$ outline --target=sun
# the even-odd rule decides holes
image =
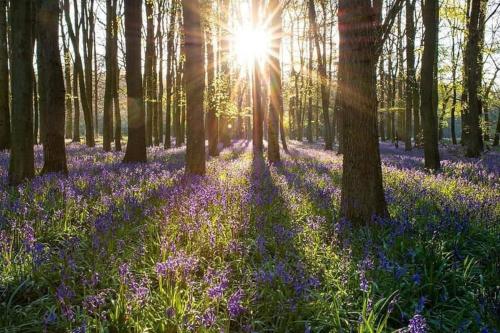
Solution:
[[[270,32],[263,28],[256,28],[249,25],[237,27],[233,36],[236,59],[239,65],[252,67],[256,61],[257,62],[262,65],[268,59],[271,49],[271,36]]]

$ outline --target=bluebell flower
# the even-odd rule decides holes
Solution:
[[[410,320],[409,322],[408,329],[408,333],[426,333],[427,331],[427,325],[426,320],[423,316],[419,314],[415,314]]]
[[[419,285],[421,282],[421,277],[419,273],[415,273],[412,277],[412,280],[415,285]]]
[[[229,314],[231,318],[235,318],[242,314],[245,310],[245,309],[242,304],[244,294],[242,289],[240,289],[235,292],[229,297],[227,307]]]

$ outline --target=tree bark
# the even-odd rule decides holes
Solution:
[[[318,25],[316,19],[316,11],[315,7],[314,0],[309,0],[308,4],[309,20],[314,38],[318,61],[318,67],[319,79],[321,83],[321,97],[323,111],[324,125],[325,129],[324,132],[325,146],[325,150],[333,150],[333,144],[331,136],[331,126],[329,116],[329,112],[330,88],[326,71],[326,65],[322,56],[320,44],[320,38],[318,29]],[[327,52],[324,49],[323,52]]]
[[[78,84],[80,95],[80,101],[82,106],[84,117],[86,134],[85,132],[87,146],[91,147],[95,147],[94,133],[92,117],[92,112],[87,94],[87,90],[81,55],[80,56],[79,40],[73,29],[69,12],[69,0],[64,0],[64,9],[66,21],[66,24],[70,38],[72,42],[75,60],[75,74],[78,79]],[[75,25],[79,26],[77,21]]]
[[[127,92],[128,134],[128,139],[124,162],[147,162],[146,143],[145,114],[141,70],[141,39],[142,17],[142,0],[125,0],[125,30],[126,52],[126,70]]]
[[[405,138],[405,150],[410,151],[412,148],[412,118],[414,114],[414,110],[415,106],[413,102],[413,98],[416,88],[415,81],[416,83],[415,66],[415,28],[414,17],[416,0],[406,0],[406,57],[407,65],[406,88],[406,102],[405,119],[406,123]]]
[[[114,129],[115,151],[122,151],[121,141],[122,137],[121,130],[121,117],[119,99],[119,94],[118,90],[119,88],[120,74],[120,70],[118,65],[117,50],[118,50],[117,43],[117,36],[115,33],[113,43],[113,63],[114,61],[113,71],[115,75],[113,94],[114,106],[114,113],[115,117],[114,121],[115,131]],[[115,17],[114,24],[115,26],[114,31],[118,31],[118,23]],[[117,8],[117,2],[118,1],[114,0],[115,8]]]
[[[425,0],[423,11],[423,20],[425,29],[424,44],[424,50],[422,58],[421,81],[420,87],[421,95],[421,111],[423,130],[425,166],[427,169],[436,170],[440,169],[440,159],[438,145],[438,124],[436,104],[435,98],[438,98],[434,92],[435,88],[436,64],[438,48],[437,29],[438,31],[438,0]]]
[[[231,139],[229,126],[230,122],[229,105],[231,102],[231,76],[229,60],[230,52],[230,36],[226,29],[220,29],[219,41],[220,49],[220,81],[221,83],[219,92],[222,96],[223,103],[219,106],[220,110],[219,125],[219,139],[223,146],[224,147],[228,147],[231,143]],[[220,23],[223,27],[229,25],[229,12],[230,0],[221,0]]]
[[[94,137],[97,136],[96,131],[96,126],[93,119],[95,118],[93,104],[93,74],[92,70],[93,56],[93,45],[94,17],[94,0],[87,1],[89,0],[81,0],[83,15],[82,19],[83,57],[84,69],[83,69],[85,84],[85,95],[87,102],[89,113],[88,119],[92,126],[91,130]],[[84,110],[84,119],[85,117],[85,108]],[[87,124],[86,126],[86,132],[87,130]],[[96,144],[94,143],[92,147]]]
[[[213,38],[211,26],[207,30],[206,36],[207,54],[207,62],[208,98],[207,126],[208,148],[208,155],[214,157],[219,155],[218,148],[218,126],[216,105],[215,73],[215,56],[213,44]]]
[[[153,74],[154,52],[154,34],[153,11],[153,0],[145,0],[146,14],[146,48],[145,53],[144,76],[144,86],[146,97],[146,146],[152,146],[153,130],[153,113],[154,105]]]
[[[72,139],[73,113],[72,92],[71,69],[71,57],[68,46],[69,40],[68,42],[64,33],[62,38],[63,44],[64,63],[65,91],[66,91],[65,98],[66,119],[65,132],[65,139]],[[63,33],[63,21],[61,17],[60,22],[60,28]]]
[[[0,0],[0,150],[9,149],[10,147],[11,126],[10,121],[10,108],[9,79],[8,57],[7,34],[7,20],[6,16],[7,0]]]
[[[40,108],[43,131],[44,134],[42,140],[44,156],[44,162],[42,173],[59,172],[67,173],[66,155],[65,148],[65,95],[64,78],[59,48],[59,0],[40,0],[37,11],[38,39],[37,43],[40,51],[38,62],[40,63],[39,80],[41,88],[39,92],[43,103]]]
[[[272,30],[275,35],[271,43],[271,50],[269,71],[270,87],[270,101],[269,108],[268,131],[268,159],[270,163],[280,162],[279,133],[279,121],[282,103],[281,101],[282,97],[281,67],[279,58],[282,38],[282,7],[278,0],[271,0],[268,9],[271,16],[271,24]]]
[[[377,7],[371,5],[371,0],[339,0],[339,25],[340,57],[339,62],[343,76],[340,82],[340,106],[342,110],[343,124],[343,143],[344,147],[341,207],[343,215],[355,224],[369,223],[374,215],[383,216],[388,215],[382,183],[382,174],[378,140],[377,125],[376,67],[378,60],[378,55],[376,51],[379,38]]]
[[[105,65],[106,69],[105,88],[104,98],[103,121],[103,147],[104,151],[111,151],[111,143],[113,135],[113,129],[112,125],[113,119],[113,97],[116,75],[113,69],[114,65],[113,56],[113,34],[115,34],[113,21],[114,17],[113,12],[117,10],[113,6],[113,0],[106,0],[106,46]]]
[[[11,137],[12,141],[11,154],[9,168],[9,184],[16,185],[29,178],[33,177],[35,172],[34,167],[33,132],[33,120],[32,109],[33,87],[32,74],[33,68],[32,23],[32,0],[17,0],[10,3],[10,18],[9,22],[11,31],[11,77],[12,99],[12,130]]]
[[[313,103],[312,99],[313,83],[312,79],[313,65],[314,41],[312,32],[310,27],[309,36],[309,48],[308,71],[308,86],[307,93],[308,97],[307,124],[307,139],[309,143],[313,143],[313,131],[312,127],[313,107],[312,103]]]
[[[172,106],[173,102],[172,98],[173,80],[173,66],[172,66],[175,54],[174,53],[174,41],[175,25],[177,9],[177,0],[172,0],[170,8],[169,30],[167,37],[167,58],[166,81],[166,106],[165,129],[165,134],[164,145],[165,149],[171,148],[171,124]]]
[[[186,86],[187,120],[186,168],[186,173],[193,175],[205,175],[205,143],[203,113],[204,77],[203,73],[204,69],[203,38],[200,19],[200,5],[198,0],[183,0],[184,31],[185,37],[185,67],[184,71]]]
[[[253,129],[252,133],[253,143],[253,147],[254,153],[259,154],[263,152],[263,115],[261,99],[261,85],[259,64],[256,58],[253,65]],[[259,25],[259,18],[260,0],[252,0],[252,22],[255,28]]]
[[[163,116],[164,88],[163,84],[164,80],[163,75],[164,74],[163,69],[163,27],[164,11],[165,1],[163,0],[158,3],[157,28],[157,33],[158,57],[158,64],[159,68],[158,75],[158,88],[157,111],[157,120],[155,130],[157,131],[157,135],[155,137],[155,145],[158,146],[163,142],[164,129],[163,122]]]
[[[467,63],[465,69],[467,73],[467,100],[465,112],[465,119],[463,131],[466,133],[466,157],[479,157],[483,149],[483,145],[482,133],[480,125],[480,102],[479,89],[482,66],[480,59],[481,23],[480,18],[482,6],[485,6],[487,1],[483,0],[472,0],[471,4],[470,17],[468,27],[468,36],[466,48],[467,57]]]

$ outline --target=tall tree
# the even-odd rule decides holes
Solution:
[[[73,113],[72,92],[71,69],[71,56],[66,35],[64,32],[63,24],[63,20],[61,18],[60,23],[60,29],[63,34],[62,40],[63,42],[64,71],[65,89],[66,93],[65,104],[66,114],[65,118],[66,123],[65,130],[65,139],[72,139]]]
[[[40,99],[43,103],[40,108],[43,131],[44,134],[42,138],[44,157],[44,162],[42,173],[57,172],[67,172],[65,145],[65,94],[64,79],[59,46],[59,0],[41,0],[38,2],[37,15],[37,23],[39,55],[39,73]]]
[[[341,203],[342,212],[345,217],[357,224],[369,222],[374,215],[388,215],[383,189],[381,165],[378,138],[377,119],[376,67],[382,45],[404,1],[396,1],[389,11],[383,25],[381,25],[381,1],[359,0],[340,0],[338,13],[340,50],[339,69],[342,73],[339,83],[340,93],[340,106],[342,110],[343,154],[343,169]]]
[[[92,113],[91,102],[89,105],[89,99],[87,95],[88,89],[85,80],[85,75],[80,50],[80,42],[73,28],[69,11],[70,6],[69,4],[69,0],[64,0],[64,9],[67,29],[72,43],[75,60],[75,74],[78,79],[78,84],[80,96],[80,100],[84,115],[86,144],[90,147],[95,146],[94,133],[94,127],[92,119],[93,118]],[[79,23],[75,21],[75,26],[78,27]],[[76,8],[76,2],[72,5]],[[75,13],[75,20],[77,16]],[[76,116],[76,109],[75,114]]]
[[[33,131],[32,99],[33,89],[32,73],[33,69],[32,22],[32,0],[15,0],[10,2],[10,20],[9,20],[11,35],[11,77],[12,99],[12,132],[11,137],[12,141],[11,154],[9,168],[9,184],[16,185],[28,178],[32,178],[35,172],[34,168]]]
[[[209,21],[207,24],[208,25],[206,33],[207,70],[208,98],[207,123],[208,151],[209,156],[219,156],[218,147],[218,127],[215,90],[215,69],[216,71],[215,57],[212,27],[212,25]]]
[[[479,94],[479,88],[481,84],[481,78],[482,64],[480,59],[482,31],[481,12],[486,9],[487,0],[471,0],[469,20],[468,23],[468,37],[465,52],[467,53],[466,58],[468,62],[464,64],[467,75],[467,82],[466,86],[467,92],[467,100],[466,107],[464,111],[464,126],[463,130],[466,134],[467,139],[465,140],[466,148],[466,156],[471,157],[478,157],[481,153],[484,147],[480,124],[481,102]]]
[[[7,21],[6,16],[7,0],[0,0],[0,150],[2,150],[10,148],[10,112],[9,103],[10,105],[9,86],[8,60],[7,33]]]
[[[185,67],[184,71],[186,86],[187,120],[186,165],[186,173],[197,175],[205,175],[205,142],[203,112],[203,100],[205,77],[203,74],[204,68],[203,41],[200,18],[200,4],[198,0],[183,0],[182,4],[183,8],[185,44]]]
[[[416,106],[413,102],[416,91],[415,56],[415,24],[414,19],[416,0],[406,0],[406,62],[407,66],[406,85],[406,105],[405,120],[406,124],[405,133],[405,150],[411,150],[412,146],[412,118],[414,115]]]
[[[126,72],[127,94],[128,132],[128,139],[124,162],[147,162],[146,143],[145,114],[144,106],[143,89],[141,73],[141,39],[142,17],[142,0],[125,0],[125,30],[126,52]]]
[[[93,136],[97,136],[97,123],[94,123],[94,119],[97,119],[97,113],[93,114],[98,110],[94,110],[93,103],[93,70],[94,36],[95,27],[94,10],[94,0],[81,0],[82,13],[81,24],[82,28],[83,50],[84,73],[85,83],[85,88],[86,92],[85,95],[87,102],[89,113],[88,119],[92,125]],[[87,124],[86,129],[87,131]]]
[[[219,93],[221,96],[222,103],[219,104],[220,111],[219,124],[219,139],[223,146],[223,147],[227,147],[231,144],[230,129],[229,127],[230,123],[229,106],[232,93],[230,63],[230,37],[227,29],[219,29],[220,56],[219,59],[220,65],[219,88]],[[222,26],[229,26],[229,20],[230,0],[220,0],[220,20],[219,24]]]
[[[327,74],[327,65],[325,61],[325,58],[322,54],[320,43],[320,38],[316,16],[316,12],[314,0],[308,0],[308,6],[309,20],[314,38],[318,61],[318,72],[321,85],[321,99],[323,111],[324,128],[325,150],[333,150],[333,141],[331,135],[331,126],[329,114],[330,94],[330,86]],[[326,49],[322,52],[325,53]]]
[[[437,60],[438,44],[439,5],[437,0],[426,0],[423,4],[423,21],[425,29],[424,42],[424,50],[422,58],[421,80],[420,84],[421,100],[421,113],[423,130],[424,144],[425,167],[429,169],[436,170],[440,169],[440,159],[438,145],[438,129],[437,106],[437,95],[435,92],[436,86],[437,68],[436,64]]]
[[[174,68],[173,64],[175,56],[174,40],[175,36],[175,25],[177,13],[177,0],[171,0],[169,24],[169,27],[167,35],[167,57],[166,80],[166,107],[165,128],[165,132],[164,147],[167,149],[171,148],[171,120],[172,116],[173,92],[172,93],[173,85],[173,76]]]
[[[259,66],[258,59],[254,59],[253,68],[253,88],[252,86],[253,94],[253,127],[252,125],[253,150],[258,153],[262,153],[263,149],[263,115],[261,93],[261,87],[260,70]],[[252,0],[252,23],[254,27],[258,27],[259,25],[260,0]]]
[[[113,0],[106,0],[106,31],[105,64],[106,68],[105,89],[104,98],[103,121],[103,148],[106,152],[111,150],[111,143],[113,136],[113,129],[112,125],[113,121],[113,96],[115,85],[114,81],[116,78],[116,74],[113,69],[114,65],[113,54],[113,34],[115,34],[113,20],[115,18],[113,14],[116,10],[113,6]]]
[[[268,160],[272,163],[280,161],[279,134],[279,121],[282,104],[282,91],[281,74],[280,55],[282,36],[282,8],[279,0],[270,0],[268,8],[271,18],[271,27],[272,35],[274,36],[271,42],[271,49],[269,69],[270,89],[269,119],[268,122]]]
[[[165,0],[158,1],[157,29],[156,38],[157,38],[158,56],[158,64],[159,68],[158,75],[158,93],[156,113],[156,123],[155,130],[157,135],[155,137],[155,145],[158,146],[163,142],[164,127],[163,126],[163,101],[164,97],[163,76],[163,35],[164,37],[163,31],[164,27],[163,23],[164,19],[164,14]]]
[[[146,48],[145,53],[144,76],[144,85],[146,96],[146,142],[147,146],[151,146],[153,142],[153,118],[155,98],[154,94],[155,90],[153,86],[154,81],[153,72],[155,47],[154,44],[154,33],[153,10],[153,0],[145,0],[146,14]]]
[[[114,122],[115,130],[114,128],[115,150],[118,151],[122,151],[121,142],[122,137],[121,132],[121,118],[119,98],[119,93],[120,71],[118,63],[118,20],[116,14],[118,11],[118,0],[113,0],[113,6],[115,10],[114,14],[113,25],[113,31],[115,32],[112,39],[113,53],[112,59],[113,61],[113,70],[115,77],[113,89],[114,111],[114,115],[115,117]]]

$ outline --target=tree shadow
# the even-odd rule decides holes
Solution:
[[[254,322],[253,330],[285,331],[294,332],[303,331],[308,316],[300,310],[302,306],[309,301],[307,296],[315,285],[316,281],[315,277],[311,276],[307,261],[303,252],[302,241],[298,235],[303,231],[298,219],[293,216],[293,209],[287,182],[279,178],[281,174],[291,175],[283,163],[267,164],[261,153],[254,153],[252,161],[250,176],[250,197],[252,230],[247,236],[252,248],[253,256],[245,258],[253,269],[252,276],[253,289],[255,292],[252,305],[253,313],[256,318],[265,318],[265,321]]]

